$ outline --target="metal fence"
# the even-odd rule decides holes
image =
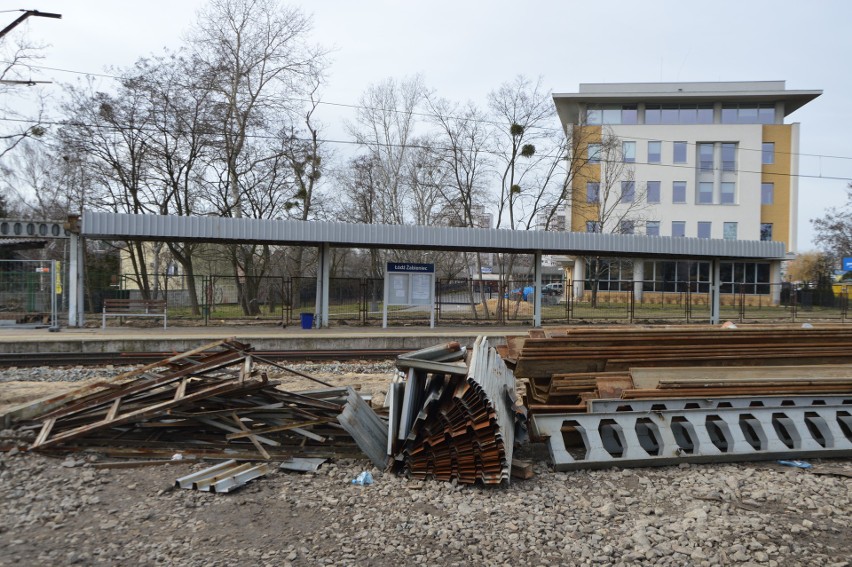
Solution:
[[[192,286],[185,276],[161,275],[151,279],[154,283],[145,292],[129,278],[121,278],[107,286],[87,290],[87,310],[99,312],[101,299],[107,297],[140,298],[144,296],[167,299],[170,322],[177,324],[278,324],[287,326],[299,324],[302,314],[316,315],[316,278],[268,276],[258,278],[217,275],[196,277]],[[593,282],[575,282],[558,291],[559,287],[543,285],[541,312],[543,324],[565,324],[579,322],[705,322],[710,320],[710,294],[707,282],[672,282],[658,290],[652,286],[646,289],[642,282],[608,282],[607,289],[594,290]],[[849,316],[849,302],[852,286],[818,289],[788,284],[735,284],[722,287],[720,318],[740,322],[818,320],[846,322]],[[534,319],[534,286],[527,278],[508,280],[436,279],[435,300],[436,325],[491,325],[532,324]],[[329,278],[329,319],[332,324],[376,326],[382,324],[384,280],[380,278]],[[388,306],[388,325],[429,325],[430,312],[426,306]]]
[[[619,291],[590,290],[589,282],[575,282],[572,293],[566,299],[569,322],[617,321],[622,322],[703,322],[709,320],[711,307],[709,289],[694,282],[676,282],[671,288],[679,291],[645,291],[640,283],[621,286]],[[852,286],[818,289],[786,283],[782,284],[730,284],[721,288],[720,301],[720,319],[738,322],[787,321],[804,321],[811,320],[845,322],[849,319],[849,306]],[[543,319],[548,311],[543,309]]]
[[[58,307],[61,303],[62,283],[57,261],[19,260],[0,260],[0,325],[45,325],[57,329],[58,321]]]

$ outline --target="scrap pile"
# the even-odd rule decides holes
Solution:
[[[309,392],[293,393],[281,389],[255,368],[251,346],[232,340],[221,340],[105,380],[13,409],[4,416],[4,421],[39,432],[30,449],[48,452],[94,450],[111,456],[132,457],[168,457],[176,453],[197,457],[239,459],[278,459],[297,454],[357,452],[352,440],[336,421],[345,401],[346,389],[327,387]]]
[[[528,379],[527,396],[531,410],[540,412],[572,409],[583,410],[587,399],[711,395],[715,396],[778,393],[852,393],[852,376],[842,370],[843,365],[852,364],[852,328],[807,329],[791,328],[726,329],[702,327],[687,328],[639,329],[557,329],[530,332],[530,337],[510,341],[510,350],[506,355],[515,365],[515,376]],[[802,376],[802,370],[780,371],[779,366],[807,367],[808,371]],[[729,367],[741,367],[736,378]],[[657,368],[669,368],[664,375]],[[824,371],[811,369],[825,366]]]
[[[525,410],[516,402],[514,377],[485,337],[479,337],[470,351],[453,342],[400,356],[396,366],[405,373],[405,381],[393,383],[388,393],[388,420],[386,425],[376,420],[354,399],[341,417],[341,422],[375,463],[390,463],[394,469],[416,478],[432,478],[469,484],[479,481],[487,485],[508,484],[511,472],[516,419],[525,419]]]
[[[518,378],[527,378],[526,389],[535,433],[548,440],[555,467],[560,469],[777,458],[847,456],[852,454],[852,328],[782,328],[720,329],[707,327],[651,329],[566,329],[532,332],[530,337],[508,341],[507,356],[515,365]]]

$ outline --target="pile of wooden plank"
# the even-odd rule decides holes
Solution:
[[[514,363],[516,377],[527,379],[527,401],[531,411],[582,411],[587,400],[599,398],[623,398],[758,395],[771,394],[852,393],[852,328],[747,328],[689,327],[653,329],[640,328],[558,329],[531,332],[531,337],[510,340],[506,357]]]
[[[309,392],[288,392],[256,369],[251,346],[226,338],[100,382],[16,408],[4,415],[4,421],[38,432],[30,450],[61,452],[77,450],[92,450],[113,456],[132,457],[168,457],[176,453],[188,456],[236,459],[277,459],[299,454],[357,453],[357,449],[349,436],[336,421],[345,401],[346,390],[329,386]]]

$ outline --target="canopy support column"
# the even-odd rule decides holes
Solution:
[[[318,265],[316,299],[316,313],[317,319],[316,328],[323,328],[329,326],[329,293],[331,262],[330,243],[323,243],[318,249],[319,254]]]
[[[68,278],[69,292],[69,302],[68,323],[69,327],[83,327],[85,323],[84,316],[84,267],[85,249],[84,238],[80,235],[76,233],[71,233],[70,237],[69,280]]]
[[[542,276],[541,271],[542,255],[542,251],[535,251],[534,258],[534,311],[534,327],[540,327],[542,323],[542,317],[541,315],[542,303],[541,299],[542,295]]]
[[[711,296],[710,301],[711,303],[710,324],[719,324],[720,320],[720,308],[721,304],[720,299],[720,262],[719,258],[714,258],[711,262],[711,279],[710,292]]]

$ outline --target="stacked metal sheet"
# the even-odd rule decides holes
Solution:
[[[485,337],[479,337],[468,355],[468,366],[452,364],[466,355],[464,350],[454,343],[399,357],[397,365],[408,373],[402,396],[397,389],[392,396],[390,412],[391,434],[400,441],[396,455],[397,468],[414,477],[436,479],[471,484],[478,481],[490,485],[509,483],[514,439],[515,416],[509,391],[514,394],[514,376],[505,366]]]

